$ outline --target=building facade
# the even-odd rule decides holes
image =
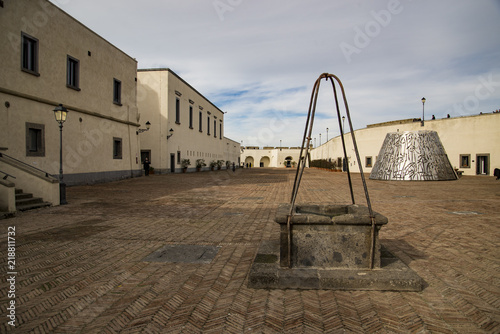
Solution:
[[[242,147],[241,160],[245,167],[294,167],[299,160],[300,152],[300,147],[264,147],[262,148],[254,146],[247,146],[243,148]]]
[[[224,167],[226,163],[239,165],[239,157],[240,146],[237,142],[224,137],[224,112],[217,107],[211,102],[174,72],[166,67],[157,69],[138,69],[138,105],[141,115],[141,123],[147,122],[151,124],[149,130],[141,133],[141,160],[148,158],[156,173],[174,173],[182,170],[182,161],[187,158],[190,162],[187,171],[194,171],[196,167],[196,160],[203,159],[207,165],[206,170],[212,161],[224,161]]]
[[[496,144],[500,141],[500,113],[483,113],[478,115],[430,120],[425,121],[422,127],[420,120],[402,120],[370,125],[363,129],[355,130],[355,135],[363,170],[365,172],[370,173],[374,165],[387,133],[398,132],[428,130],[437,132],[452,166],[465,175],[493,175],[494,168],[500,168],[500,152]],[[316,148],[311,151],[311,159],[325,159],[338,162],[338,166],[342,167],[344,157],[341,138],[337,136],[326,143]],[[359,171],[352,143],[351,136],[348,132],[345,136],[348,162],[351,170],[355,172]]]
[[[141,172],[139,160],[140,148],[139,137],[136,133],[139,118],[136,99],[136,80],[137,62],[47,0],[4,0],[0,9],[0,38],[2,45],[0,49],[0,114],[0,145],[4,153],[18,160],[54,175],[59,174],[60,128],[54,117],[53,109],[61,103],[69,110],[67,119],[63,126],[63,163],[64,179],[68,185],[109,181],[137,175]]]

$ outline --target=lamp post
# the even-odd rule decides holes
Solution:
[[[321,132],[319,135],[319,144],[321,147]]]
[[[343,125],[342,126],[342,131],[344,134],[345,124],[345,116],[342,116]]]
[[[167,135],[166,139],[168,140],[173,134],[174,130],[171,128],[169,131],[169,135]]]
[[[421,100],[422,102],[423,107],[422,116],[421,126],[424,126],[424,107],[426,100],[424,96]]]
[[[280,138],[280,151],[282,151],[282,141]]]
[[[327,135],[326,142],[328,142],[328,134],[329,128],[326,128],[326,133]]]
[[[152,124],[148,121],[144,124],[146,125],[146,129],[138,129],[136,132],[136,134],[138,134],[149,130],[151,125]]]
[[[60,169],[59,174],[60,196],[60,205],[64,205],[67,204],[66,197],[66,185],[63,180],[63,165],[62,142],[62,137],[63,123],[66,121],[68,110],[61,104],[54,109],[54,115],[56,120],[59,124],[60,130]]]

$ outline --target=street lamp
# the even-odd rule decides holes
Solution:
[[[319,135],[319,144],[321,147],[321,132]]]
[[[280,151],[282,151],[282,140],[280,140]]]
[[[148,121],[144,124],[146,125],[146,129],[138,129],[136,132],[136,134],[138,134],[149,130],[151,125],[152,124]]]
[[[424,96],[421,100],[423,105],[423,109],[422,116],[421,126],[424,126],[424,105],[426,101],[426,100]]]
[[[169,131],[169,135],[167,135],[167,138],[166,136],[167,140],[173,135],[174,130],[171,128]]]
[[[326,142],[328,142],[328,132],[329,128],[326,128],[327,137]]]
[[[66,185],[63,180],[63,165],[62,142],[62,137],[63,123],[66,121],[68,110],[61,104],[54,109],[54,115],[56,120],[59,124],[60,130],[60,169],[59,174],[60,196],[60,205],[64,205],[67,204],[66,197]]]
[[[342,116],[343,125],[342,126],[342,131],[344,134],[345,124],[345,116]]]

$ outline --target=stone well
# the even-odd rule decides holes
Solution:
[[[371,234],[371,219],[367,207],[358,205],[305,204],[303,205],[297,204],[291,219],[292,229],[291,268],[370,268]],[[278,210],[275,221],[280,224],[280,266],[288,268],[288,240],[287,217],[290,212],[291,204],[281,204]],[[374,212],[375,222],[374,268],[380,268],[380,246],[378,235],[379,230],[388,221],[386,217]]]

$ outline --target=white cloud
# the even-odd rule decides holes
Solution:
[[[390,0],[336,2],[324,0],[305,1],[297,0],[274,0],[146,1],[116,0],[59,1],[53,0],[60,7],[131,56],[138,59],[140,68],[169,67],[226,112],[226,135],[247,145],[263,145],[278,146],[281,138],[284,146],[297,146],[301,143],[311,91],[315,80],[324,72],[336,74],[344,84],[355,129],[373,123],[421,116],[421,97],[426,96],[426,119],[432,114],[442,117],[449,113],[453,116],[491,111],[500,108],[500,87],[494,86],[488,97],[479,99],[474,95],[482,79],[492,74],[494,82],[500,82],[500,47],[497,36],[500,29],[500,4],[494,0],[475,1],[461,0],[428,1]],[[315,124],[315,136],[329,129],[329,138],[339,131],[329,86],[322,82],[322,91],[326,94],[319,104]],[[357,49],[348,59],[341,45],[351,45]],[[224,12],[215,7],[223,3]]]

